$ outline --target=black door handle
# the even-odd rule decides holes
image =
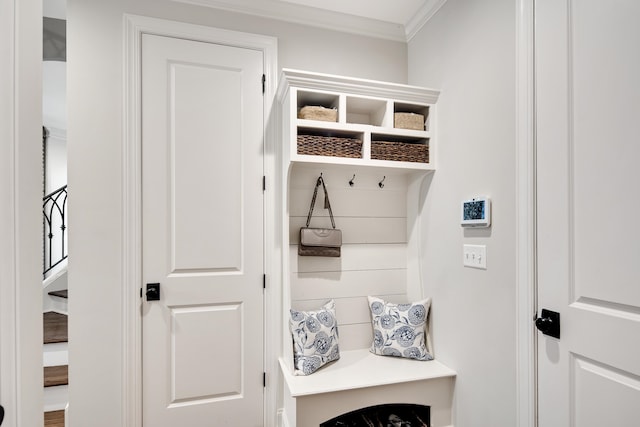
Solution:
[[[542,309],[540,317],[536,318],[535,323],[536,328],[541,332],[546,335],[551,336],[558,339],[560,338],[560,314],[546,309]]]
[[[2,424],[4,417],[4,409],[2,405],[0,405],[0,425]]]
[[[147,301],[156,301],[160,300],[160,283],[147,283],[146,286],[146,291],[145,293]]]

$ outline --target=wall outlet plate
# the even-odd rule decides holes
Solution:
[[[486,260],[487,257],[486,252],[486,245],[468,245],[464,244],[463,247],[463,266],[480,269],[487,269],[487,265]]]

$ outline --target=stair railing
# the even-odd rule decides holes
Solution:
[[[67,207],[67,185],[63,186],[43,198],[43,276],[46,277],[46,274],[68,257],[66,244],[67,240],[66,205]]]

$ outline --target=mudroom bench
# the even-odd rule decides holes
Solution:
[[[273,202],[281,257],[282,291],[281,351],[279,359],[282,400],[280,427],[312,427],[342,425],[333,419],[388,405],[420,405],[427,409],[429,420],[415,423],[435,427],[451,427],[455,372],[437,360],[425,361],[375,355],[369,351],[373,337],[368,296],[375,296],[396,304],[424,299],[419,264],[419,218],[428,176],[434,173],[436,166],[436,103],[440,92],[426,88],[285,69],[282,73],[277,95],[277,110],[280,117],[276,140],[281,142],[275,158],[277,174],[275,185],[280,190]],[[309,375],[294,376],[291,332],[289,328],[290,310],[316,310],[330,300],[334,300],[336,321],[339,326],[339,358]],[[342,230],[341,257],[298,256],[299,232],[306,222],[312,190],[319,176],[326,182],[337,227]],[[329,217],[323,203],[324,195],[319,194],[313,221],[315,226],[330,227]]]
[[[340,359],[307,376],[294,376],[284,359],[280,359],[281,370],[285,379],[285,398],[291,405],[286,411],[290,421],[295,420],[295,427],[317,426],[338,415],[366,407],[390,402],[424,404],[431,406],[431,426],[437,427],[451,426],[451,408],[453,397],[454,380],[456,372],[436,360],[428,361],[419,361],[401,358],[380,356],[370,353],[367,348],[341,352]]]

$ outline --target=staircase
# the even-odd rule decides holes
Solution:
[[[43,326],[44,414],[44,427],[65,427],[65,411],[68,405],[68,294],[67,290],[68,240],[67,184],[43,197],[42,207],[43,221],[42,235],[43,299]],[[43,165],[45,169],[43,175],[47,176],[47,164],[46,155],[49,132],[43,125]],[[45,192],[48,187],[45,182],[43,186]],[[52,164],[57,171],[59,165]]]
[[[43,355],[44,377],[44,427],[65,427],[65,410],[68,400],[68,318],[67,314],[54,311],[43,312],[44,351]],[[49,298],[63,299],[66,306],[67,291],[48,291]]]

